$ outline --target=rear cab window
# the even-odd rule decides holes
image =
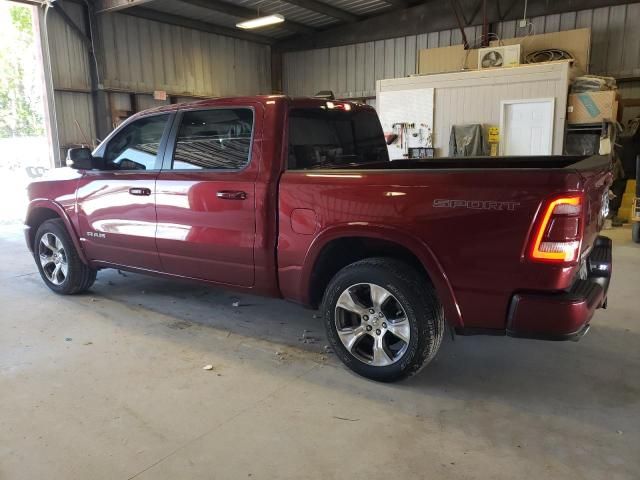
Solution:
[[[176,138],[171,167],[174,170],[240,170],[247,166],[250,161],[250,155],[254,121],[254,111],[249,108],[216,108],[214,109],[187,111],[183,113]]]
[[[289,113],[289,130],[287,164],[289,170],[300,170],[345,167],[360,167],[369,164],[390,161],[382,129],[376,113],[371,110],[357,110],[331,109],[325,106],[317,108],[292,108]]]

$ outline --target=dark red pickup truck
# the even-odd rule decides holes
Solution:
[[[553,340],[576,339],[585,333],[596,308],[605,306],[611,268],[611,241],[598,235],[607,212],[610,163],[605,157],[474,158],[389,161],[383,133],[373,108],[355,103],[268,96],[212,100],[145,111],[131,118],[111,134],[95,151],[71,149],[67,161],[68,166],[30,185],[26,238],[44,282],[56,293],[74,294],[90,288],[99,269],[112,267],[211,283],[258,294],[286,298],[321,310],[330,343],[344,363],[358,373],[377,380],[392,381],[417,372],[436,355],[447,325],[460,334],[484,333]]]

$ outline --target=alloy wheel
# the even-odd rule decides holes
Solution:
[[[41,238],[39,243],[38,252],[40,262],[43,271],[47,279],[54,285],[61,285],[67,277],[68,271],[68,261],[65,249],[60,239],[53,233],[47,232]]]
[[[400,360],[408,349],[411,333],[410,325],[405,309],[393,294],[383,287],[370,283],[359,283],[351,286],[344,290],[338,299],[335,309],[335,324],[338,335],[342,343],[349,353],[359,360],[370,365],[380,367],[388,366]]]

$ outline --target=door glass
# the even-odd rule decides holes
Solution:
[[[246,108],[235,108],[231,109],[221,109],[190,111],[184,113],[179,131],[177,136],[172,168],[176,170],[185,169],[208,169],[237,170],[246,166],[249,161],[253,124],[253,110]]]
[[[106,147],[104,157],[106,170],[151,170],[156,169],[156,162],[160,143],[169,115],[167,114],[148,117],[137,120],[127,125],[110,140]]]

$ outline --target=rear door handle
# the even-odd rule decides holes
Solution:
[[[129,190],[129,194],[139,196],[150,196],[152,191],[148,188],[130,188]]]
[[[216,198],[231,200],[244,200],[248,197],[247,196],[246,192],[242,191],[218,191],[216,195],[218,197]]]

